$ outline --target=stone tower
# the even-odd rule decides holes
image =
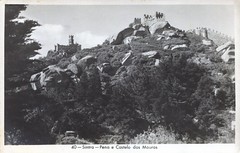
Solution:
[[[134,24],[141,24],[141,18],[134,18]]]
[[[69,35],[69,45],[73,45],[74,43],[74,37],[73,39],[74,36],[73,35]]]
[[[202,28],[201,31],[201,36],[205,38],[209,38],[208,37],[207,29],[206,28]]]
[[[200,35],[200,27],[199,29],[198,27],[194,30],[195,34]]]

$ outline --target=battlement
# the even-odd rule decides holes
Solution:
[[[215,30],[208,28],[207,27],[208,33],[211,33],[211,35],[215,35],[222,38],[222,39],[226,39],[230,41],[234,42],[234,38],[225,34]]]
[[[203,27],[198,27],[195,29],[188,30],[188,32],[192,32],[196,34],[205,37],[203,38],[208,38],[214,41],[218,46],[223,44],[229,41],[234,42],[234,38],[220,32],[209,28]]]
[[[134,18],[134,23],[132,23],[136,25],[137,24],[141,24],[141,18]]]
[[[165,14],[160,12],[158,12],[156,11],[154,15],[144,14],[144,19],[145,23],[147,21],[157,20],[158,21],[165,21]]]
[[[206,28],[196,27],[198,28],[194,29],[195,34],[196,34],[203,37],[208,39],[208,32]]]

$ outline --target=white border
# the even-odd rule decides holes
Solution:
[[[240,110],[239,99],[240,88],[239,85],[240,70],[239,68],[240,46],[239,42],[240,30],[239,26],[240,20],[240,0],[176,0],[124,0],[120,1],[114,0],[0,0],[1,23],[0,26],[1,33],[0,40],[0,44],[1,49],[0,56],[0,79],[0,98],[1,96],[0,105],[0,141],[1,145],[0,148],[0,152],[15,153],[38,153],[42,152],[46,153],[59,152],[113,152],[113,150],[98,150],[100,149],[88,150],[77,149],[75,150],[71,149],[71,145],[37,145],[29,146],[31,145],[17,146],[4,146],[4,107],[4,98],[3,100],[4,92],[4,41],[4,4],[23,4],[60,5],[76,5],[74,4],[83,5],[154,5],[158,4],[165,5],[191,5],[195,4],[202,5],[235,5],[235,44],[236,50],[235,54],[236,60],[235,66],[236,86],[236,110]],[[163,145],[158,145],[158,150],[120,150],[114,149],[114,152],[139,152],[137,153],[146,152],[165,152],[170,153],[174,152],[183,153],[201,153],[205,152],[218,153],[229,153],[240,152],[240,137],[239,128],[240,122],[239,111],[237,111],[236,118],[237,123],[236,132],[236,140],[235,144],[187,144],[175,145],[171,144]]]

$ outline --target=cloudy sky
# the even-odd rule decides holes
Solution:
[[[171,25],[181,29],[186,30],[198,27],[207,27],[213,29],[230,36],[234,36],[234,7],[231,5],[143,5],[100,5],[96,6],[82,5],[28,5],[27,10],[21,13],[21,16],[37,21],[42,25],[33,32],[32,37],[42,44],[42,49],[38,52],[44,57],[50,49],[54,49],[54,45],[58,43],[61,44],[68,44],[68,35],[74,35],[74,41],[82,45],[82,48],[87,48],[95,46],[102,43],[107,37],[117,33],[127,27],[132,22],[135,17],[143,18],[143,14],[154,14],[156,10],[165,13],[166,19]]]

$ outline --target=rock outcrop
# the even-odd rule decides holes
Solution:
[[[114,45],[118,45],[124,42],[122,41],[127,37],[132,35],[134,31],[134,29],[132,28],[127,28],[125,29],[118,33],[118,34],[116,38],[116,40],[115,40],[110,44]]]
[[[84,71],[84,69],[92,64],[96,63],[97,62],[97,58],[90,55],[88,55],[80,59],[77,63],[77,65],[78,67],[83,69]]]
[[[123,58],[121,63],[123,64],[121,65],[128,66],[131,64],[132,64],[133,56],[133,55],[132,51],[129,51],[129,52],[125,54],[124,58]]]
[[[75,64],[70,64],[67,69],[60,69],[62,68],[55,66],[57,65],[51,65],[44,69],[40,72],[32,75],[30,79],[31,86],[33,90],[48,90],[49,88],[56,87],[57,84],[60,84],[64,86],[68,86],[71,82],[74,83],[78,82],[79,80],[77,76],[79,76],[78,71],[78,70]]]
[[[217,54],[220,54],[223,61],[230,64],[231,62],[232,64],[235,60],[235,45],[230,41],[222,45],[217,48],[216,47],[216,51],[219,53]]]

